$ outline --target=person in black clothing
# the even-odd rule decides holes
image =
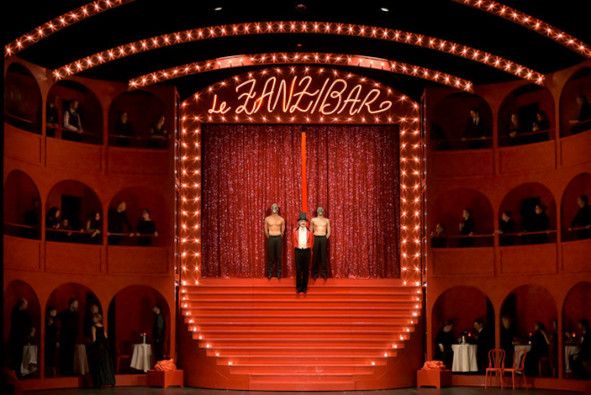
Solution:
[[[577,201],[579,208],[575,216],[571,222],[571,225],[569,231],[574,232],[575,239],[582,239],[591,238],[591,207],[589,204],[589,199],[587,195],[580,195]]]
[[[534,121],[532,125],[532,131],[535,132],[539,132],[544,131],[550,129],[550,123],[547,114],[542,110],[538,110],[535,115],[535,117]]]
[[[478,110],[476,109],[471,109],[469,112],[469,118],[466,125],[461,140],[468,141],[468,147],[473,148],[478,148],[482,146],[482,143],[476,140],[485,140],[487,136],[488,132],[483,123],[483,121]]]
[[[64,131],[63,136],[64,140],[65,139],[76,141],[80,141],[82,137],[80,137],[83,132],[80,115],[78,111],[79,103],[77,100],[70,100],[68,107],[64,113],[63,126]]]
[[[510,116],[508,132],[508,136],[510,144],[515,144],[520,134],[524,132],[524,129],[522,124],[518,113],[512,113]]]
[[[54,103],[50,102],[47,107],[46,122],[46,135],[50,137],[54,137],[56,130],[59,126],[58,121],[59,117],[57,109]]]
[[[513,235],[511,234],[515,232],[515,223],[512,217],[512,213],[509,211],[504,211],[501,216],[499,223],[500,243],[502,245],[513,245],[515,240]]]
[[[447,247],[447,239],[445,233],[445,229],[441,223],[437,223],[434,232],[432,233],[431,242],[432,248],[443,248]]]
[[[132,126],[129,122],[128,117],[128,112],[123,112],[114,127],[115,140],[117,145],[124,146],[128,146],[132,144],[131,138],[133,137],[134,133]]]
[[[106,333],[102,321],[102,315],[97,313],[93,316],[92,325],[90,329],[91,336],[91,340],[89,348],[89,367],[93,382],[93,386],[96,388],[101,388],[106,385],[111,386],[115,386],[115,376]]]
[[[459,229],[460,235],[465,236],[465,237],[460,238],[460,247],[468,247],[474,245],[474,239],[470,237],[474,234],[474,221],[472,217],[471,212],[467,209],[462,210],[462,219],[459,224]]]
[[[570,130],[571,134],[575,134],[586,130],[591,128],[591,104],[588,99],[585,95],[581,94],[582,95],[577,96],[576,101],[578,112],[577,118],[569,120],[569,124],[572,125]]]
[[[78,300],[72,297],[68,302],[68,308],[60,313],[59,318],[61,323],[59,363],[61,375],[70,376],[74,374],[74,369],[73,371],[75,348],[78,337],[79,320],[78,307]]]
[[[571,357],[571,363],[573,374],[579,378],[591,378],[591,333],[589,329],[589,320],[584,319],[579,321],[578,325],[581,335],[579,341],[578,353]]]
[[[154,317],[152,333],[152,338],[153,342],[154,352],[156,362],[162,360],[164,357],[164,345],[165,341],[166,325],[160,306],[157,305],[153,307]]]
[[[45,330],[45,366],[46,376],[55,377],[57,373],[57,359],[59,344],[59,330],[57,322],[57,310],[53,307],[49,307],[47,314],[47,320]]]
[[[536,203],[534,207],[534,212],[532,216],[526,221],[524,221],[524,227],[526,232],[543,232],[549,230],[549,219],[543,207],[540,203]],[[548,241],[549,238],[547,233],[540,233],[536,234],[528,235],[527,239],[529,244],[537,244],[549,242]]]
[[[59,239],[59,232],[56,231],[61,228],[62,224],[61,211],[58,207],[51,207],[48,211],[46,218],[46,236],[47,240],[54,241]]]
[[[530,339],[531,348],[527,355],[525,363],[525,372],[527,376],[539,376],[539,364],[541,359],[549,356],[549,340],[545,331],[545,327],[543,323],[539,322],[535,324],[534,331]]]
[[[100,309],[99,305],[95,302],[93,302],[94,298],[90,297],[90,301],[87,295],[86,301],[86,305],[89,306],[86,311],[84,317],[84,335],[87,340],[91,340],[91,330],[94,323],[94,317],[98,314],[100,314]]]
[[[452,369],[453,355],[452,344],[454,344],[455,340],[453,332],[453,321],[446,321],[443,326],[438,333],[435,340],[436,346],[435,359],[443,361],[445,365],[448,369]]]
[[[137,222],[136,228],[138,239],[138,245],[145,246],[151,245],[153,238],[158,236],[158,233],[156,229],[155,222],[151,218],[150,213],[148,209],[143,209],[141,218]]]
[[[97,210],[92,217],[86,222],[85,230],[88,234],[89,241],[92,243],[100,244],[102,240],[101,241],[102,224],[101,213]]]
[[[24,213],[24,224],[32,228],[33,229],[25,229],[23,233],[23,237],[39,238],[39,232],[41,212],[40,202],[38,199],[34,199],[32,203],[32,207]]]
[[[133,235],[131,224],[128,218],[126,208],[126,201],[122,201],[118,204],[116,209],[111,209],[109,215],[109,224],[108,228],[111,235],[109,235],[109,244],[116,245],[121,244],[123,238],[127,233],[131,238],[134,234]]]
[[[150,139],[148,143],[148,146],[156,148],[164,148],[167,146],[168,134],[167,130],[165,128],[165,116],[163,115],[158,118],[158,121],[154,124],[150,130]]]
[[[33,328],[32,319],[28,310],[28,302],[26,298],[21,298],[14,307],[11,314],[9,337],[11,368],[16,372],[17,377],[21,377],[21,368],[23,352],[23,348],[27,342],[27,339]]]
[[[494,346],[494,337],[485,326],[483,319],[477,319],[474,323],[474,328],[476,332],[475,336],[477,348],[477,357],[478,371],[483,373],[488,365],[488,353]]]
[[[511,317],[507,316],[502,316],[501,337],[501,347],[505,352],[505,367],[511,368],[513,363],[514,349],[514,342],[516,334]]]

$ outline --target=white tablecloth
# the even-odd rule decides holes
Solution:
[[[37,357],[38,353],[37,346],[35,345],[25,345],[23,348],[22,362],[20,367],[21,375],[24,376],[34,373],[37,369],[38,365],[38,361]]]
[[[130,367],[139,370],[146,372],[152,367],[151,361],[152,351],[150,344],[134,344]]]
[[[577,353],[579,352],[579,347],[575,345],[567,345],[564,350],[565,366],[565,372],[567,373],[571,373],[570,361],[572,356]]]
[[[531,345],[515,345],[514,348],[513,364],[513,368],[519,368],[518,364],[521,357],[525,351],[529,352],[531,349]]]
[[[452,372],[474,372],[478,371],[477,360],[477,346],[470,344],[452,344],[453,355]]]
[[[83,375],[89,373],[89,369],[87,357],[86,348],[84,344],[76,344],[74,356],[74,371],[76,374]]]

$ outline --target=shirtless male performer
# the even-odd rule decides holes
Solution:
[[[327,243],[331,233],[330,222],[328,218],[324,217],[324,210],[322,207],[318,207],[316,217],[312,218],[311,223],[311,231],[314,235],[313,250],[313,256],[312,277],[316,280],[320,274],[325,280],[328,278],[328,266]]]
[[[271,279],[276,271],[276,278],[282,278],[282,249],[283,237],[285,229],[285,221],[279,214],[279,207],[277,203],[273,203],[271,207],[272,214],[265,218],[264,227],[265,235],[267,239],[267,251],[266,274],[267,278]]]

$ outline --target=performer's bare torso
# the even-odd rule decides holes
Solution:
[[[268,236],[280,236],[283,234],[284,226],[284,220],[279,214],[273,214],[265,218],[265,222],[267,227]]]
[[[314,217],[311,221],[314,236],[329,236],[329,221],[327,218],[323,217]]]

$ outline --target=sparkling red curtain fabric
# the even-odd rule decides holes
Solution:
[[[202,132],[203,146],[203,204],[202,217],[203,275],[211,277],[263,277],[265,264],[265,239],[263,231],[263,221],[272,202],[280,204],[280,213],[286,220],[288,233],[295,227],[301,206],[301,160],[300,143],[302,129],[307,133],[307,151],[308,207],[312,210],[320,205],[325,208],[333,229],[329,244],[330,268],[332,277],[353,278],[397,277],[399,273],[398,256],[398,210],[399,194],[398,171],[398,129],[393,126],[322,126],[304,127],[288,125],[206,125]],[[295,273],[293,251],[290,237],[284,237],[284,274],[292,277]]]

